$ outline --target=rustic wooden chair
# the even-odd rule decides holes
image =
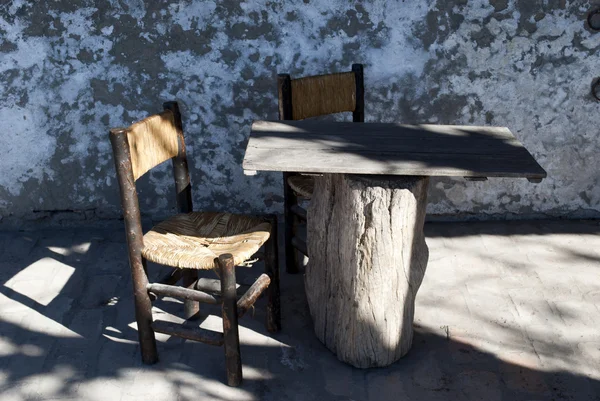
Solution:
[[[280,330],[279,279],[277,252],[277,221],[275,216],[257,217],[224,213],[192,212],[190,180],[180,114],[177,102],[168,102],[163,105],[164,111],[125,128],[111,129],[110,134],[120,189],[133,282],[136,318],[143,362],[149,365],[158,361],[155,332],[163,333],[216,345],[224,345],[228,385],[240,386],[242,379],[238,326],[238,320],[254,303],[264,290],[268,288],[266,328],[271,332]],[[144,235],[142,231],[141,218],[135,182],[146,172],[171,158],[173,163],[178,214],[156,225]],[[184,299],[184,317],[189,320],[198,316],[199,302],[222,305],[223,333],[163,321],[153,321],[151,302],[159,296],[170,296]],[[264,245],[265,271],[238,300],[236,291],[235,266],[242,265]],[[150,284],[146,271],[146,260],[176,268],[162,280]],[[221,280],[198,279],[198,270],[214,269]],[[181,280],[182,286],[174,285]]]
[[[292,79],[289,74],[278,74],[279,120],[298,120],[342,112],[353,112],[353,122],[364,122],[364,89],[363,64],[353,64],[351,72],[337,73]],[[297,203],[299,199],[310,200],[314,187],[314,176],[289,172],[283,172],[284,190],[285,245],[286,263],[286,272],[291,273],[299,272],[296,249],[308,257],[306,242],[297,237],[297,228],[300,220],[306,221],[308,212]]]

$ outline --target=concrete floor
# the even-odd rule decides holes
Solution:
[[[600,223],[596,221],[515,221],[488,223],[438,223],[425,225],[431,260],[417,299],[414,344],[408,355],[388,368],[359,370],[341,363],[315,339],[304,297],[302,275],[282,275],[283,332],[269,336],[263,325],[262,300],[253,317],[250,313],[240,321],[244,383],[239,389],[225,386],[223,348],[158,335],[161,361],[150,367],[141,364],[134,321],[130,280],[122,227],[88,228],[0,233],[0,401],[13,400],[437,400],[600,400]],[[158,301],[155,313],[165,319],[178,320],[169,313],[178,311],[181,305],[173,299]],[[216,307],[202,309],[208,315],[202,326],[218,328],[221,323]],[[161,275],[165,267],[149,266],[153,276]]]

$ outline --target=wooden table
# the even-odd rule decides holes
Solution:
[[[428,180],[430,176],[461,176],[481,181],[487,177],[523,177],[537,183],[547,174],[506,127],[486,127],[327,122],[326,121],[255,121],[242,165],[249,174],[258,170],[319,173],[308,213],[308,252],[310,257],[305,276],[307,298],[317,337],[342,360],[357,367],[385,366],[399,359],[411,348],[413,332],[414,300],[426,269],[428,253],[423,234]]]

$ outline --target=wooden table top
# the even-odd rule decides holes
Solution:
[[[434,125],[405,125],[394,123],[363,123],[305,120],[301,121],[257,121],[253,124],[242,167],[249,173],[256,171],[283,171],[309,173],[332,173],[398,175],[484,177],[523,177],[536,181],[546,177],[546,172],[506,127],[489,127]]]

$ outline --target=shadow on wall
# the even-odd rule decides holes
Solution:
[[[239,390],[225,386],[223,348],[159,336],[159,363],[152,366],[141,365],[134,320],[130,274],[127,262],[123,230],[114,231],[98,230],[46,231],[27,233],[0,233],[3,245],[0,266],[0,368],[3,379],[0,390],[4,396],[25,400],[47,398],[104,399],[101,397],[139,399],[288,400],[321,399],[390,400],[595,400],[600,392],[600,381],[568,371],[546,371],[530,367],[525,361],[507,361],[453,337],[451,331],[444,334],[426,327],[416,327],[412,349],[406,357],[384,369],[356,369],[340,362],[315,339],[303,292],[302,276],[284,274],[282,278],[282,300],[283,332],[273,336],[264,331],[260,306],[254,318],[247,316],[240,321],[245,382]],[[552,338],[545,348],[555,358],[569,360],[576,345]],[[168,298],[157,304],[159,313],[175,312],[182,305]],[[156,277],[163,273],[157,266],[150,266]],[[211,325],[211,316],[204,323]]]

